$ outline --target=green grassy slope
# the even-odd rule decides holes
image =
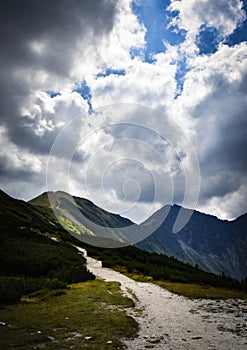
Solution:
[[[73,197],[65,192],[59,191],[53,192],[44,193],[28,202],[38,209],[39,211],[50,210],[55,214],[60,224],[73,235],[85,235],[82,240],[86,240],[88,243],[92,242],[96,239],[107,238],[117,242],[128,242],[128,237],[129,231],[124,232],[120,229],[126,227],[133,225],[131,221],[116,214],[110,213],[100,208],[90,201],[89,200],[77,197]]]
[[[42,212],[23,201],[16,200],[1,191],[0,194],[0,276],[0,302],[15,302],[20,300],[22,294],[34,291],[41,288],[49,288],[53,289],[64,288],[67,283],[86,281],[95,278],[85,267],[85,260],[77,254],[77,250],[70,245],[63,242],[57,242],[50,239],[49,236],[56,235],[61,229],[55,218],[47,211]]]
[[[119,284],[114,282],[108,283],[101,281],[95,281],[93,275],[85,268],[85,260],[71,244],[70,240],[62,240],[61,237],[77,240],[64,230],[48,207],[36,208],[29,204],[12,198],[3,192],[0,192],[0,302],[1,308],[0,349],[32,349],[36,348],[57,349],[100,349],[125,349],[120,338],[136,336],[137,328],[136,322],[126,314],[125,308],[133,306],[133,301],[121,295]]]

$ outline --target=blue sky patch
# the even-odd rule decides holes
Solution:
[[[89,113],[93,111],[92,105],[91,101],[92,97],[90,88],[85,81],[83,81],[80,86],[73,90],[74,91],[78,92],[87,102],[89,107]]]
[[[52,98],[57,97],[55,96],[60,96],[61,94],[59,92],[51,91],[47,91],[47,94]]]
[[[196,42],[199,49],[200,54],[212,54],[216,52],[217,50],[220,39],[218,31],[213,27],[208,27],[204,25],[202,25],[198,36]]]
[[[111,74],[116,75],[125,75],[126,73],[127,72],[123,69],[113,69],[107,68],[105,71],[98,74],[97,73],[97,77],[105,77],[111,75]]]
[[[145,58],[145,50],[142,49],[144,48],[140,48],[132,47],[130,51],[130,55],[133,60],[136,56],[137,57],[141,59]],[[152,63],[153,62],[151,58],[149,58],[151,59],[147,61],[150,63]]]
[[[247,40],[247,17],[244,22],[236,28],[236,30],[229,36],[228,37],[225,42],[230,46],[233,46]],[[247,1],[244,1],[244,3],[243,10],[244,8],[246,15],[247,13]]]
[[[176,34],[171,28],[167,28],[171,18],[175,16],[175,13],[172,13],[166,10],[170,3],[169,0],[141,0],[137,2],[133,2],[132,7],[132,11],[137,17],[140,23],[143,23],[147,30],[145,38],[146,42],[145,55],[145,61],[152,62],[152,55],[165,51],[165,47],[163,42],[166,41],[172,45],[177,45],[184,41],[184,31],[179,31]]]
[[[184,82],[185,81],[185,77],[187,73],[189,70],[186,65],[187,64],[186,57],[185,57],[178,62],[177,63],[177,70],[175,76],[175,78],[177,82],[177,92],[175,98],[176,98],[182,94]]]

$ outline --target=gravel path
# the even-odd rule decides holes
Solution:
[[[107,281],[117,281],[121,283],[121,288],[124,294],[135,300],[135,308],[128,310],[129,315],[133,317],[139,325],[139,330],[138,337],[132,340],[125,341],[127,348],[131,350],[155,349],[166,350],[187,350],[203,350],[207,349],[224,350],[228,349],[241,350],[247,349],[247,305],[246,301],[240,300],[229,300],[225,301],[219,300],[212,301],[203,299],[193,300],[172,293],[154,284],[137,282],[109,268],[102,268],[101,262],[86,256],[88,269],[95,274],[96,277]],[[86,251],[80,248],[81,253],[86,254]]]

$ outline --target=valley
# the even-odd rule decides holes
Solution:
[[[133,299],[135,303],[135,307],[128,310],[128,314],[132,316],[139,325],[139,329],[138,336],[132,340],[126,340],[125,343],[130,350],[141,350],[146,348],[159,349],[186,349],[190,350],[205,349],[215,349],[219,350],[232,349],[243,349],[247,344],[247,304],[246,300],[235,299],[221,300],[191,299],[176,295],[156,285],[149,283],[137,282],[109,268],[103,268],[101,262],[90,257],[86,257],[87,261],[87,267],[96,277],[105,281],[116,281],[121,283],[121,289],[124,294]]]
[[[68,195],[60,192],[53,196],[54,202],[49,202],[45,194],[28,203],[11,197],[0,191],[0,228],[1,256],[0,261],[1,317],[0,321],[1,349],[17,349],[21,350],[42,348],[59,350],[72,348],[77,349],[122,349],[127,348],[131,350],[151,348],[156,349],[229,349],[234,348],[243,349],[246,345],[247,306],[246,301],[246,281],[239,281],[226,276],[213,274],[168,255],[153,252],[127,245],[128,236],[118,236],[122,228],[129,227],[129,221],[117,215],[104,211],[85,199],[75,198],[75,204],[70,202]],[[99,224],[101,231],[93,231],[93,224],[87,226],[88,221]],[[79,222],[78,212],[84,212],[85,222]],[[109,229],[106,236],[102,225]],[[244,243],[245,235],[240,231]],[[119,242],[124,245],[120,249]],[[120,231],[114,229],[120,227]],[[113,231],[115,236],[111,237]]]
[[[0,350],[247,350],[247,76],[247,0],[17,0],[0,2],[0,249]]]
[[[219,275],[224,275],[241,281],[247,277],[247,237],[246,233],[247,221],[247,213],[233,221],[227,221],[221,220],[214,216],[205,214],[175,205],[164,206],[141,224],[137,225],[127,219],[115,214],[107,212],[88,200],[72,196],[64,192],[59,191],[45,193],[28,202],[43,212],[49,209],[60,225],[67,230],[74,236],[84,242],[102,247],[121,247],[133,245],[143,250],[169,256],[198,267],[202,270]],[[186,215],[191,215],[189,222],[177,233],[172,232],[180,210]]]

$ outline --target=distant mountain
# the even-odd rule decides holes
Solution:
[[[110,213],[100,208],[90,201],[89,200],[77,197],[73,197],[67,193],[60,191],[55,192],[46,192],[28,202],[40,210],[49,208],[55,215],[59,223],[73,235],[79,239],[83,233],[83,241],[94,244],[113,247],[115,246],[128,245],[132,238],[133,234],[131,227],[135,226],[131,221],[116,214]],[[99,238],[103,239],[100,244]]]
[[[73,212],[74,207],[79,210],[84,216],[94,223],[102,226],[111,227],[123,227],[128,226],[133,224],[129,219],[124,218],[117,214],[113,214],[106,211],[98,207],[92,202],[86,199],[78,197],[72,196],[66,192],[60,191],[55,192],[46,192],[28,202],[34,206],[49,207],[57,211],[60,215],[65,217],[66,212]]]
[[[165,220],[157,230],[143,241],[136,244],[140,248],[152,252],[173,256],[182,261],[187,262],[204,270],[218,274],[224,274],[240,280],[247,277],[247,214],[244,215],[233,221],[223,221],[214,216],[201,213],[194,210],[190,220],[181,231],[177,233],[173,233],[172,229],[179,211],[181,207],[174,205],[164,207],[154,214],[142,225],[151,230],[152,226],[169,212]]]
[[[224,274],[240,280],[247,277],[247,214],[231,222],[221,220],[214,216],[194,211],[190,220],[180,232],[174,234],[172,229],[181,208],[176,205],[164,207],[151,216],[147,221],[140,225],[135,225],[129,220],[115,214],[112,214],[98,207],[88,200],[77,197],[73,197],[66,193],[58,191],[56,192],[45,193],[29,202],[32,204],[39,207],[52,208],[60,222],[76,237],[81,233],[86,234],[83,238],[84,241],[95,244],[92,240],[97,237],[110,239],[112,242],[103,241],[102,246],[116,246],[138,242],[137,247],[148,251],[175,257],[180,260],[199,267],[203,270],[217,274]],[[142,237],[146,237],[148,232],[154,232],[149,237],[139,242]],[[183,209],[186,213],[190,209]],[[158,225],[162,222],[161,226]]]

